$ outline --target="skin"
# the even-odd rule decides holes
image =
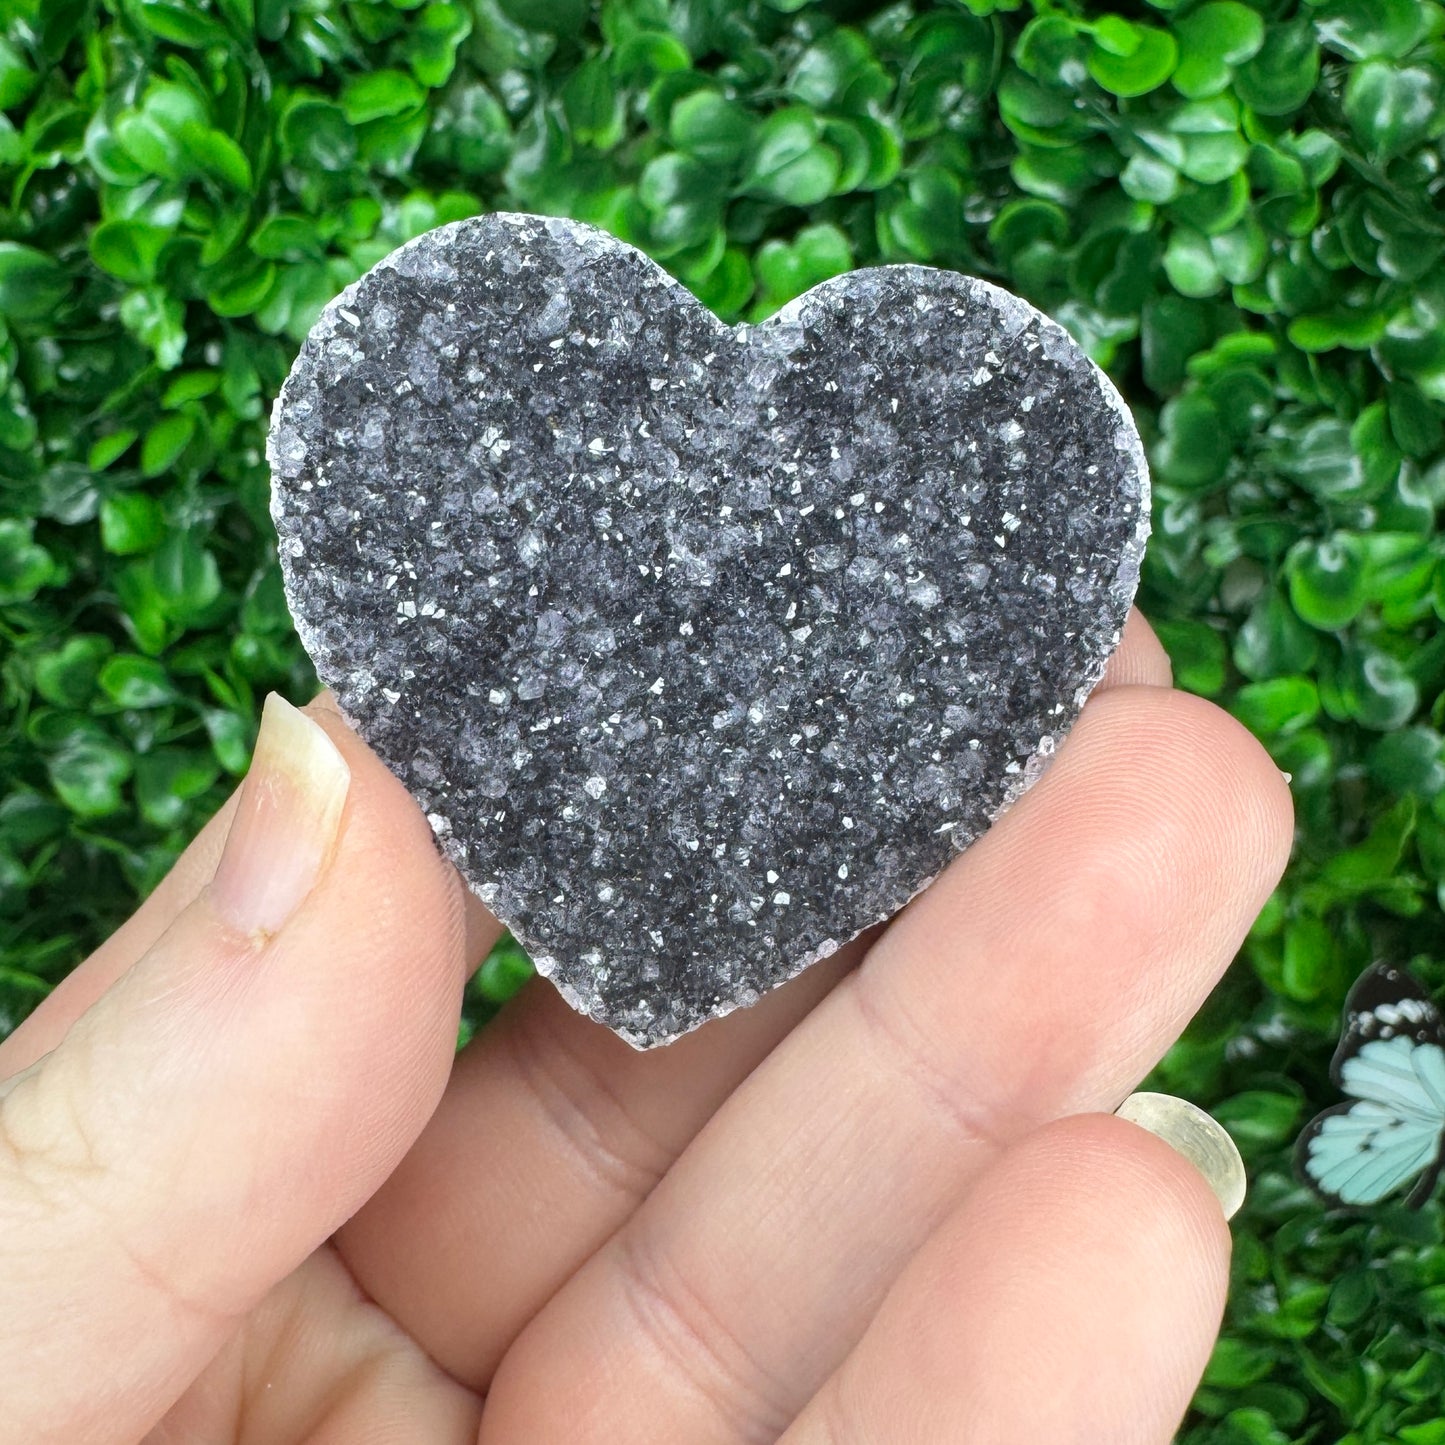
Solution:
[[[473,1442],[489,1445],[752,1445],[991,1445],[1024,1440],[1166,1445],[1206,1362],[1222,1311],[1230,1240],[1216,1200],[1180,1154],[1111,1113],[1176,1038],[1232,956],[1285,864],[1293,828],[1286,785],[1256,742],[1217,708],[1172,690],[1163,649],[1139,617],[1047,775],[895,921],[761,1002],[661,1050],[639,1055],[534,983],[453,1061],[461,986],[500,931],[439,859],[415,804],[322,699],[311,708],[352,772],[337,843],[316,884],[276,932],[245,934],[229,924],[216,874],[237,800],[204,829],[163,886],[0,1050],[0,1443]]]

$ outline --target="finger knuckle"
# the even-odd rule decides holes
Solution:
[[[105,1170],[97,1143],[98,1134],[88,1106],[84,1080],[76,1078],[79,1065],[68,1055],[54,1054],[11,1082],[0,1102],[0,1166],[12,1194],[19,1188],[55,1209],[89,1195],[94,1182]]]
[[[78,1271],[85,1275],[84,1288],[93,1288],[99,1271],[136,1284],[142,1295],[160,1299],[170,1313],[211,1316],[196,1292],[185,1287],[170,1266],[165,1241],[153,1248],[135,1238],[128,1222],[137,1216],[134,1201],[156,1195],[156,1182],[134,1177],[125,1159],[108,1148],[102,1095],[90,1077],[87,1053],[81,1048],[58,1050],[11,1083],[0,1100],[0,1240],[24,1238],[38,1268],[49,1269],[59,1257],[67,1262],[51,1284]]]
[[[641,1123],[606,1073],[568,1040],[568,1027],[576,1021],[569,1017],[561,1022],[548,1022],[538,1009],[520,1011],[508,1036],[518,1077],[561,1139],[574,1153],[585,1172],[602,1187],[636,1205],[648,1195],[674,1159],[676,1153]]]
[[[762,1443],[777,1440],[789,1422],[796,1406],[781,1382],[757,1358],[726,1318],[671,1260],[664,1246],[637,1229],[625,1229],[619,1237],[617,1259],[622,1291],[644,1343],[680,1375],[730,1440]]]

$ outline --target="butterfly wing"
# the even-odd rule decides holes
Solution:
[[[1297,1147],[1299,1171],[1306,1181],[1331,1203],[1349,1205],[1374,1204],[1439,1165],[1442,1134],[1445,1129],[1445,1050],[1437,1043],[1418,1043],[1407,1036],[1369,1040],[1343,1065],[1341,1087],[1355,1099],[1323,1112],[1304,1130]]]
[[[1351,988],[1345,1007],[1345,1026],[1331,1066],[1332,1079],[1344,1088],[1342,1073],[1345,1063],[1369,1041],[1404,1036],[1420,1044],[1433,1043],[1445,1048],[1445,1025],[1434,1002],[1409,973],[1391,964],[1379,963],[1366,970]]]
[[[1368,970],[1351,990],[1346,1007],[1345,1027],[1330,1070],[1337,1085],[1354,1100],[1325,1111],[1309,1124],[1297,1143],[1296,1162],[1300,1177],[1332,1204],[1371,1205],[1417,1180],[1408,1203],[1420,1205],[1433,1189],[1445,1143],[1445,1026],[1432,1000],[1405,971],[1383,963]]]

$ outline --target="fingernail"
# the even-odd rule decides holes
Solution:
[[[1227,1131],[1208,1113],[1186,1100],[1162,1093],[1139,1092],[1130,1096],[1117,1110],[1117,1114],[1160,1138],[1196,1166],[1219,1201],[1226,1220],[1232,1218],[1244,1201],[1246,1190],[1245,1170],[1239,1151]]]
[[[213,904],[226,919],[242,932],[269,935],[280,929],[320,879],[333,849],[349,784],[349,769],[333,742],[316,722],[274,693],[266,698],[257,744],[210,892]]]

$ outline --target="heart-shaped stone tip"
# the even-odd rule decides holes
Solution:
[[[754,1000],[901,907],[1038,774],[1072,723],[1118,638],[1136,586],[1148,519],[1148,479],[1136,431],[1118,393],[1061,328],[1019,299],[979,280],[911,265],[860,271],[822,284],[758,326],[724,326],[641,253],[586,225],[495,214],[441,228],[400,248],[329,305],[303,347],[276,405],[269,446],[282,568],[299,635],[348,717],[421,803],[446,854],[573,1005],[645,1048]]]

